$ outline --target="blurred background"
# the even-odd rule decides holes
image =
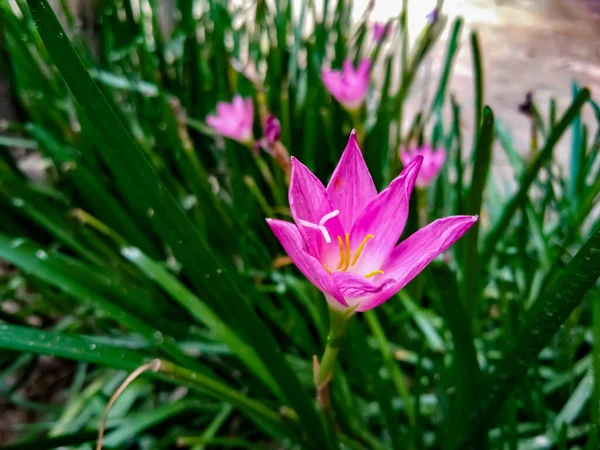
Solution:
[[[486,49],[484,64],[487,101],[494,109],[499,119],[510,129],[519,150],[528,147],[529,125],[513,112],[524,100],[526,92],[533,92],[540,103],[545,104],[554,97],[560,105],[568,105],[571,97],[570,82],[575,81],[598,92],[600,84],[600,0],[445,0],[444,11],[450,18],[463,16],[467,29],[477,30]],[[471,61],[467,46],[468,32],[463,34],[450,89],[467,109],[473,104]],[[435,0],[409,1],[409,35],[414,40],[426,22],[426,15],[437,5]],[[83,30],[94,40],[93,26],[96,16],[95,1],[67,0],[68,5],[81,21]],[[374,2],[371,16],[373,20],[384,22],[398,15],[401,9],[401,1],[380,0]],[[431,79],[436,79],[443,67],[443,53],[450,30],[446,30],[428,58]],[[176,10],[176,0],[163,0],[158,6],[163,34],[171,33]],[[15,116],[8,94],[0,97],[0,117],[7,119]],[[357,21],[367,8],[369,0],[354,0],[351,18]],[[511,169],[502,153],[498,152],[493,169],[504,174]],[[463,125],[468,132],[473,130],[472,110],[464,116]],[[564,143],[556,157],[565,165],[569,159]],[[293,2],[296,19],[299,13],[302,1]],[[5,81],[0,83],[0,89],[6,93],[8,88]],[[414,99],[409,108],[417,109],[419,100]],[[235,0],[232,5],[244,5],[243,1]],[[592,111],[585,111],[586,118],[591,118]],[[51,0],[51,4],[58,6],[60,0]],[[306,31],[312,26],[307,20]],[[26,159],[22,164],[30,164]],[[61,10],[56,8],[60,17]]]
[[[598,283],[600,161],[597,157],[600,140],[600,0],[503,0],[390,1],[48,0],[65,31],[54,24],[44,0],[0,0],[0,425],[0,448],[93,450],[109,399],[130,373],[157,357],[164,361],[161,371],[136,378],[116,403],[108,421],[105,448],[145,450],[192,448],[481,450],[600,449],[600,290]],[[414,192],[404,236],[441,217],[459,214],[480,215],[480,224],[386,304],[357,318],[350,330],[331,389],[336,420],[329,430],[315,410],[312,359],[327,343],[327,309],[322,294],[299,273],[265,224],[265,216],[291,220],[287,196],[290,154],[299,158],[326,184],[353,128],[359,128],[361,147],[379,190],[401,171],[400,150],[429,145],[444,150],[448,158],[436,181]],[[369,93],[357,112],[342,106],[322,84],[322,69],[371,58]],[[205,119],[238,93],[252,101],[255,144],[222,137]],[[265,145],[265,117],[272,114],[281,121],[276,148]],[[371,34],[374,23],[390,24],[390,35],[377,42]],[[84,63],[80,66],[65,36]]]

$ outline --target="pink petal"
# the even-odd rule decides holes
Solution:
[[[433,153],[433,157],[436,164],[438,168],[440,168],[444,165],[446,158],[446,153],[445,149],[441,148],[439,149]]]
[[[366,243],[361,255],[357,261],[355,271],[360,273],[364,273],[379,269],[381,265],[392,251],[403,231],[408,215],[409,201],[423,158],[419,156],[411,161],[394,181],[373,200],[368,204],[356,220],[349,235],[353,254],[367,235],[375,236]]]
[[[341,82],[339,73],[328,69],[322,69],[322,79],[324,84],[327,89],[332,95],[337,96],[340,90],[340,84]]]
[[[356,139],[356,133],[353,129],[347,145],[344,151],[327,187],[327,191],[330,197],[334,207],[341,211],[339,216],[344,230],[350,230],[356,218],[362,211],[368,203],[372,201],[377,195],[377,191]]]
[[[373,25],[373,29],[374,39],[375,41],[379,41],[383,36],[383,34],[385,30],[385,24],[380,22],[375,22]]]
[[[232,103],[233,107],[238,114],[246,112],[245,111],[245,103],[243,98],[238,94],[236,94],[233,99]]]
[[[342,70],[345,74],[355,73],[353,72],[355,72],[352,59],[350,58],[348,58],[343,61]]]
[[[371,61],[367,58],[364,58],[361,62],[357,70],[357,72],[361,74],[361,76],[366,77],[368,77],[368,73],[370,69],[371,65]]]
[[[395,281],[391,279],[377,280],[384,275],[376,275],[371,278],[366,278],[362,275],[350,272],[335,272],[331,275],[339,289],[346,299],[348,301],[352,299],[361,299],[365,297],[379,292],[391,283]]]
[[[291,161],[291,177],[289,191],[289,201],[291,212],[310,253],[328,266],[337,265],[339,261],[339,252],[338,235],[344,240],[345,234],[339,216],[329,219],[325,224],[332,241],[328,244],[320,231],[302,225],[300,220],[318,224],[323,217],[336,209],[333,205],[325,188],[319,179],[305,166],[292,156]]]
[[[221,131],[223,124],[223,120],[220,116],[210,115],[206,117],[206,123],[212,128],[219,133],[221,133]]]
[[[432,261],[457,241],[478,220],[477,216],[453,216],[437,220],[416,232],[397,246],[383,265],[385,276],[392,277],[396,281],[379,293],[361,303],[358,310],[363,311],[374,308],[395,294],[413,279]]]
[[[232,114],[234,114],[234,110],[231,104],[226,102],[218,102],[216,107],[218,116],[225,118],[231,117]]]
[[[348,306],[348,305],[332,277],[323,266],[323,264],[307,252],[304,243],[303,239],[298,229],[294,224],[280,220],[271,219],[267,219],[267,222],[273,232],[282,245],[289,257],[308,280],[327,296],[332,297],[343,306]]]
[[[410,151],[400,151],[399,155],[401,161],[404,166],[408,165],[408,164],[416,155],[414,152]]]
[[[251,123],[253,120],[254,111],[253,106],[253,102],[251,98],[248,98],[244,100],[244,108],[246,116]]]

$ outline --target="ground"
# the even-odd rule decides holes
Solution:
[[[444,9],[450,20],[459,15],[465,19],[461,45],[450,89],[463,107],[463,125],[469,136],[473,127],[473,90],[472,63],[468,40],[471,30],[478,30],[483,55],[485,86],[485,102],[491,106],[497,118],[511,130],[518,151],[526,156],[529,147],[530,127],[523,115],[517,113],[518,105],[523,102],[528,91],[533,91],[535,102],[547,117],[550,98],[556,98],[560,112],[567,108],[571,100],[571,81],[590,88],[595,99],[600,101],[600,0],[445,0]],[[424,15],[435,5],[435,1],[420,0],[409,2],[410,13],[415,21],[414,28],[418,30]],[[448,31],[431,56],[431,64],[434,80],[441,69]],[[388,7],[392,2],[380,1],[375,4],[374,18],[384,20],[398,12]],[[567,135],[557,149],[555,157],[563,165],[567,165],[569,158],[569,140]],[[495,151],[494,166],[496,173],[504,174],[508,163],[502,151]],[[594,123],[593,111],[588,107],[583,114],[590,124]],[[357,10],[367,1],[357,2]]]

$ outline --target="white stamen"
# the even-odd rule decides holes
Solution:
[[[330,219],[336,217],[340,212],[339,210],[335,210],[323,216],[319,222],[319,225],[322,226]]]
[[[331,239],[327,229],[323,226],[321,226],[319,227],[323,235],[325,240],[327,244],[331,243]]]
[[[306,221],[299,219],[299,222],[304,226],[313,229],[320,230],[320,226],[316,224]]]
[[[319,222],[319,224],[314,224],[314,223],[299,219],[300,224],[308,228],[309,228],[321,231],[325,240],[327,244],[331,243],[331,238],[329,233],[324,224],[330,219],[337,216],[340,212],[339,210],[335,210],[323,216]]]

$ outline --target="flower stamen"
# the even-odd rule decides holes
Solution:
[[[346,271],[349,267],[350,261],[351,250],[350,246],[349,233],[345,233],[345,242],[346,246],[345,259],[344,266],[342,270],[342,271]]]
[[[339,210],[335,210],[325,215],[324,215],[319,222],[319,226],[324,226],[325,223],[332,218],[333,218],[340,214],[340,212]]]
[[[327,244],[331,243],[331,238],[329,233],[326,227],[324,226],[326,222],[332,218],[337,216],[340,212],[339,210],[336,210],[324,215],[320,220],[318,224],[307,221],[300,219],[298,220],[300,224],[308,228],[317,230],[321,232]]]
[[[340,251],[340,260],[338,265],[337,270],[340,270],[342,267],[344,263],[345,259],[345,255],[344,244],[342,240],[341,236],[338,235],[337,237],[339,245]]]
[[[359,258],[368,240],[374,238],[374,235],[370,234],[368,234],[363,240],[362,242],[356,251],[355,255],[351,263],[351,267],[352,265],[353,267]]]
[[[328,273],[331,274],[333,273],[328,267],[325,263],[323,266]]]
[[[365,278],[369,278],[374,276],[378,274],[384,274],[384,271],[383,271],[379,269],[377,270],[375,270],[365,275]]]

